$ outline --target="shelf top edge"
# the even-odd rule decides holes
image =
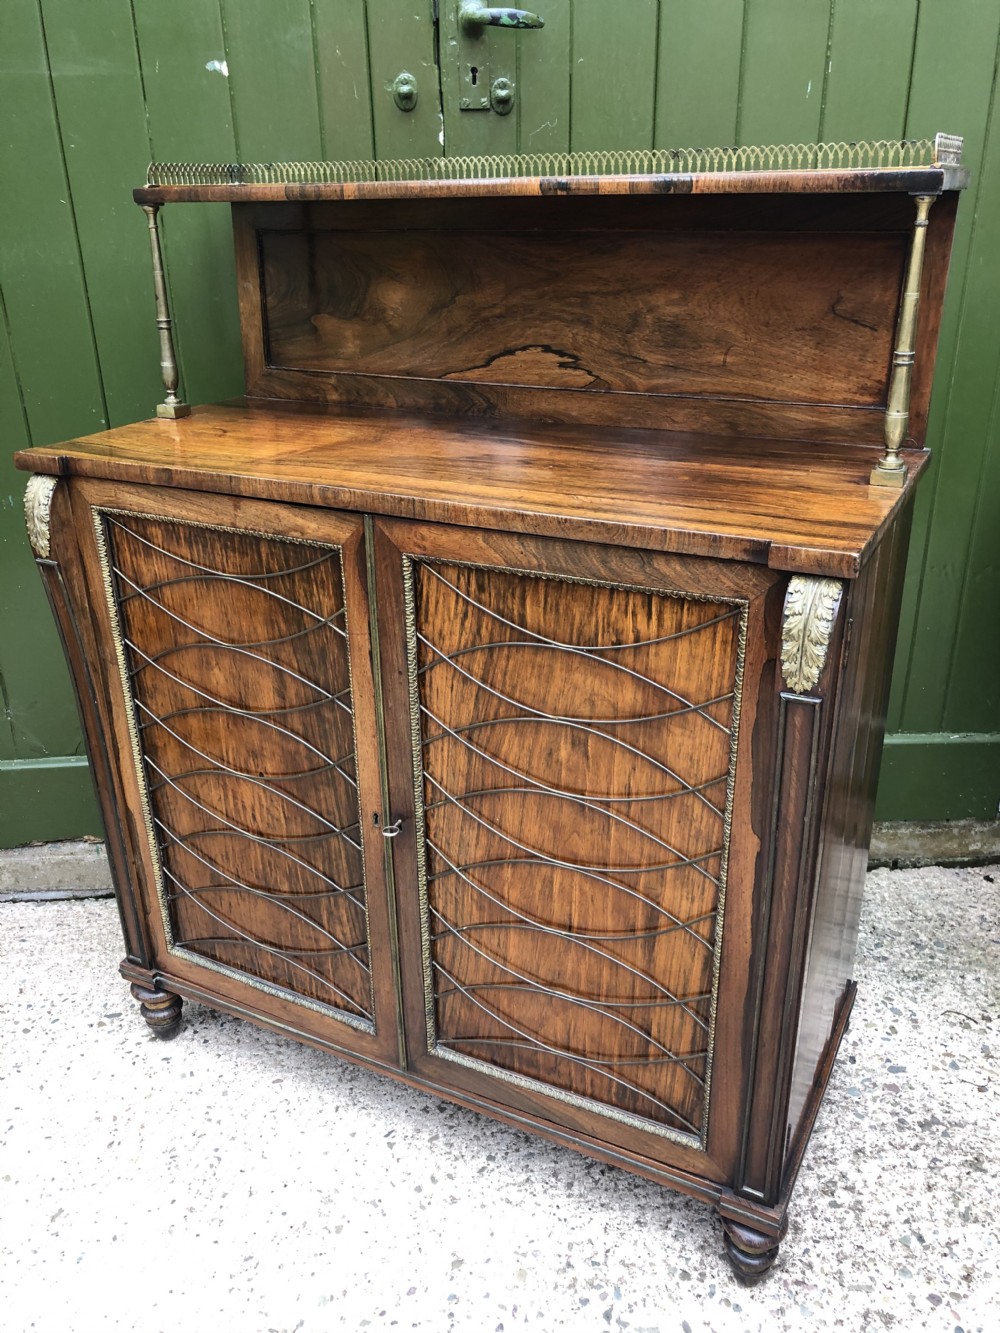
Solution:
[[[133,191],[139,204],[193,201],[256,201],[444,197],[623,194],[902,192],[931,193],[966,188],[970,173],[961,164],[962,138],[939,133],[934,139],[705,149],[613,151],[486,157],[444,157],[395,161],[267,163],[150,163],[146,185]]]

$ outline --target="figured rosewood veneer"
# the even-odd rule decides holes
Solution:
[[[393,202],[270,204],[233,203],[248,397],[336,403],[476,416],[641,427],[742,436],[878,443],[882,437],[898,299],[914,225],[913,199],[893,194],[824,199],[821,210],[812,196],[723,199],[711,196],[556,199],[495,198]],[[924,429],[940,302],[954,217],[954,194],[939,200],[924,267],[921,336],[911,410],[918,439]]]
[[[184,995],[247,1017],[715,1204],[736,1271],[750,1281],[771,1266],[785,1230],[788,1200],[855,993],[851,973],[914,482],[926,462],[923,440],[960,167],[906,169],[557,180],[271,185],[179,184],[142,189],[158,264],[156,211],[164,202],[222,198],[232,201],[248,393],[241,403],[188,409],[178,397],[165,286],[156,288],[168,398],[159,418],[22,455],[29,531],[72,668],[104,817],[128,954],[122,968],[154,1032],[173,1035]],[[921,270],[914,193],[929,221]]]

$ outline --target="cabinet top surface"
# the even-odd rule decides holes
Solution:
[[[909,476],[905,490],[869,486],[873,451],[865,446],[811,444],[804,464],[802,443],[641,430],[565,425],[536,428],[386,414],[238,404],[197,407],[188,419],[143,421],[52,447],[27,449],[16,456],[19,467],[39,473],[101,478],[502,530],[525,532],[757,563],[786,571],[851,578],[857,574],[930,456],[921,450],[905,453]]]

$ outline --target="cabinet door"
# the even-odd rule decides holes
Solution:
[[[372,824],[379,797],[362,521],[356,516],[173,491],[83,481],[73,484],[74,515],[101,659],[125,805],[132,822],[137,892],[149,943],[150,969],[210,998],[353,1052],[397,1062],[398,1026],[380,833]]]
[[[733,1162],[743,1087],[744,1015],[752,886],[758,847],[751,801],[752,738],[762,678],[770,669],[780,589],[778,577],[757,567],[503,534],[390,522],[379,525],[380,629],[388,711],[411,718],[410,753],[390,753],[393,816],[404,822],[394,846],[410,1061],[418,1074],[662,1160],[723,1178]]]

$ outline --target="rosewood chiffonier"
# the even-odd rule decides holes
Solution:
[[[961,168],[959,139],[890,144],[406,163],[155,167],[136,196],[149,224],[166,396],[153,419],[23,454],[28,530],[72,670],[102,809],[125,937],[123,971],[154,1033],[174,1034],[184,996],[229,1011],[707,1201],[720,1212],[731,1262],[749,1280],[771,1265],[784,1232],[787,1203],[855,995],[851,972],[914,486],[928,459],[923,442]],[[246,375],[241,401],[190,408],[180,399],[158,234],[160,208],[231,202]]]

